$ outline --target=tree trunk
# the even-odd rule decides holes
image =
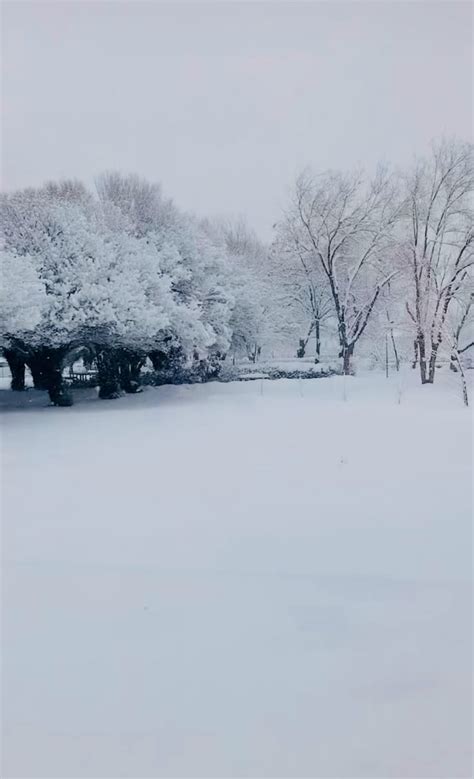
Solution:
[[[120,386],[126,393],[133,394],[141,392],[140,381],[140,372],[144,362],[144,358],[140,355],[132,351],[124,350],[120,354],[119,360],[120,382]]]
[[[62,373],[62,364],[57,365],[51,365],[47,374],[46,380],[48,385],[48,392],[51,402],[56,406],[67,407],[73,405],[73,400],[71,394],[64,388]]]
[[[97,352],[98,383],[99,385],[99,398],[104,399],[115,399],[121,396],[120,375],[120,369],[118,356],[114,350],[105,348],[98,347]]]
[[[261,352],[261,347],[254,343],[251,347],[247,345],[247,354],[249,361],[255,364]]]
[[[11,373],[11,389],[15,391],[21,391],[25,390],[25,362],[23,357],[16,351],[12,349],[4,349],[3,352]]]
[[[419,362],[421,383],[424,384],[428,383],[427,374],[426,356],[425,339],[423,333],[420,333],[417,338],[417,343]]]
[[[308,342],[304,339],[299,338],[299,346],[296,353],[297,358],[302,358],[305,356],[306,344]]]
[[[140,376],[141,370],[145,363],[145,358],[139,355],[135,354],[131,356],[129,366],[130,376],[130,380],[129,384],[127,388],[125,388],[127,392],[137,393],[142,391],[140,384]]]
[[[169,354],[163,351],[155,350],[151,352],[150,351],[149,356],[151,361],[154,369],[156,371],[162,370],[169,367],[170,359]]]
[[[429,370],[427,382],[433,384],[434,382],[436,367],[436,362],[439,344],[432,345],[429,363]]]
[[[415,369],[418,363],[418,343],[416,339],[415,339],[413,343],[414,349],[414,358],[412,364],[412,369]]]
[[[343,316],[338,313],[339,320],[338,329],[340,349],[339,357],[341,357],[343,361],[343,375],[349,375],[351,372],[351,359],[354,349],[354,342],[349,344],[347,340],[347,333],[345,320]],[[338,306],[336,306],[337,310]]]
[[[297,351],[297,357],[302,358],[305,356],[306,348],[314,327],[314,322],[312,321],[309,328],[306,338],[299,339],[299,347]]]
[[[462,363],[458,354],[457,361],[459,368],[461,376],[462,389],[463,399],[464,404],[467,408],[469,405],[468,392],[466,379]]]
[[[345,375],[349,375],[351,370],[350,357],[348,350],[345,350],[343,354],[343,374]]]
[[[390,333],[392,345],[395,361],[396,371],[399,372],[400,368],[400,361],[393,331],[393,329],[390,329]]]
[[[468,407],[469,405],[468,393],[467,388],[467,384],[463,368],[462,367],[461,362],[460,365],[461,379],[462,385],[463,401],[465,406]]]
[[[320,339],[320,320],[316,318],[315,323],[315,334],[316,344],[315,359],[315,363],[319,363],[320,359],[321,344]]]
[[[56,406],[69,406],[73,405],[73,400],[71,395],[64,386],[62,374],[64,359],[69,349],[65,348],[54,348],[44,347],[33,351],[27,361],[35,381],[35,387],[39,389],[47,390],[51,401]]]
[[[46,391],[48,390],[47,381],[44,371],[44,361],[40,353],[35,351],[26,357],[26,363],[31,373],[33,381],[34,388],[38,390]]]
[[[343,347],[342,351],[343,365],[343,375],[349,375],[352,373],[351,362],[351,358],[353,354],[354,348],[354,344]]]

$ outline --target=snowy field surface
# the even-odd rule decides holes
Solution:
[[[70,409],[47,409],[45,394],[30,390],[3,414],[3,777],[404,777],[471,777],[471,416],[460,400],[460,390],[441,375],[435,387],[417,387],[417,375],[397,380],[378,376],[165,387],[115,401],[97,401],[95,390],[78,390],[83,401]],[[13,394],[1,392],[5,404]]]

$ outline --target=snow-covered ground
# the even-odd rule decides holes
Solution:
[[[84,402],[67,409],[44,408],[45,395],[30,390],[28,407],[11,411],[3,417],[3,777],[429,777],[471,776],[471,415],[461,402],[459,387],[446,375],[433,387],[418,387],[416,375],[405,375],[402,381],[381,376],[165,387],[111,402],[96,401],[94,390],[79,391]]]

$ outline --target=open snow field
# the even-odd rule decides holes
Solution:
[[[93,391],[82,391],[83,402],[70,409],[43,408],[45,396],[30,390],[31,408],[9,410],[3,417],[3,777],[445,777],[471,777],[471,414],[461,403],[459,386],[446,377],[433,387],[418,387],[416,375],[402,380],[370,377],[165,387],[116,401],[96,401]]]

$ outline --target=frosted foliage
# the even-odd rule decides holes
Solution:
[[[1,250],[0,255],[0,320],[1,338],[3,344],[8,344],[9,338],[16,334],[30,332],[39,324],[46,299],[44,285],[40,279],[33,259],[28,255],[20,255],[11,250]]]

